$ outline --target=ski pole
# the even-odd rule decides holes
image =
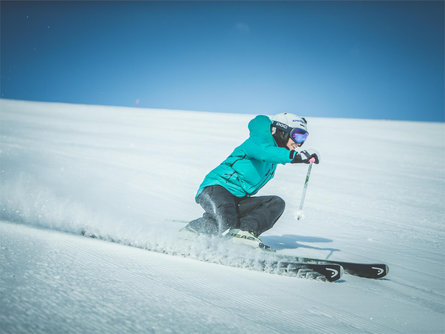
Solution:
[[[302,196],[300,203],[299,208],[296,214],[297,221],[303,218],[304,218],[303,210],[303,206],[306,194],[307,188],[309,181],[310,176],[312,168],[312,166],[315,160],[315,158],[312,158],[308,161],[310,161],[304,185]]]

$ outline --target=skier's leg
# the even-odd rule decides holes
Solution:
[[[211,234],[216,235],[218,232],[218,228],[215,220],[211,218],[207,217],[207,213],[204,213],[203,217],[198,218],[190,222],[185,226],[185,230],[188,230],[197,233]]]
[[[219,186],[209,186],[204,189],[198,197],[198,203],[202,206],[205,211],[202,217],[190,222],[187,226],[193,230],[201,233],[220,234],[229,228],[238,226],[237,198],[223,187]]]
[[[239,203],[240,229],[252,232],[257,236],[273,227],[273,226],[283,213],[285,208],[285,204],[284,200],[277,196],[260,196],[256,197],[249,197],[241,199]]]

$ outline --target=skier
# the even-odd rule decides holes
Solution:
[[[290,113],[282,113],[271,117],[260,115],[251,120],[248,125],[250,132],[249,138],[234,150],[232,154],[205,177],[197,192],[195,199],[205,211],[203,216],[188,223],[183,232],[190,233],[216,235],[223,235],[253,246],[267,248],[259,238],[262,233],[272,228],[284,211],[285,203],[283,199],[277,196],[254,196],[267,182],[273,178],[278,163],[309,163],[312,158],[317,165],[320,157],[314,152],[304,151],[297,151],[304,143],[308,135],[306,119]]]

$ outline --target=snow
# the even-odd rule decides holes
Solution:
[[[307,169],[306,165],[279,166],[275,177],[258,195],[275,194],[286,200],[286,211],[273,229],[264,233],[263,241],[278,249],[279,253],[344,260],[387,263],[391,269],[386,279],[368,280],[347,275],[339,282],[329,283],[279,275],[223,265],[244,266],[239,250],[204,239],[192,245],[178,238],[176,232],[184,223],[201,215],[202,210],[194,201],[195,192],[206,173],[217,165],[248,136],[247,123],[254,115],[223,114],[199,112],[28,102],[2,99],[0,105],[0,333],[121,332],[165,333],[445,333],[444,234],[445,209],[445,123],[433,123],[345,119],[308,118],[310,135],[305,146],[321,152],[321,163],[313,167],[304,206],[304,220],[295,220]],[[82,232],[105,240],[82,237]],[[188,252],[190,258],[170,254]],[[250,259],[267,255],[250,254]]]

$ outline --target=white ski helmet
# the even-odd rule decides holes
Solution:
[[[296,115],[291,113],[281,113],[270,117],[273,123],[272,126],[282,130],[288,132],[288,127],[293,128],[298,128],[307,131],[307,122],[305,118]]]
[[[285,144],[289,138],[292,138],[297,144],[302,145],[306,139],[308,135],[307,126],[307,122],[305,118],[296,115],[291,113],[281,113],[270,117],[272,122],[272,134],[276,140],[279,145],[285,147]]]

